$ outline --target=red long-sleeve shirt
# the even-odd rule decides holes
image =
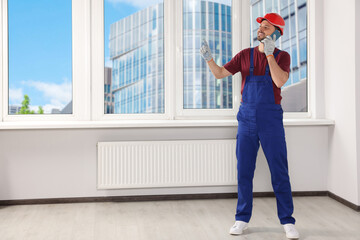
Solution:
[[[242,80],[241,93],[242,95],[245,84],[246,78],[249,74],[250,66],[250,47],[241,51],[228,62],[224,66],[225,69],[229,71],[233,75],[237,73],[237,72],[241,72],[242,76]],[[268,63],[266,57],[264,53],[259,52],[258,47],[255,47],[253,56],[254,60],[254,70],[253,75],[265,75],[266,66]],[[281,51],[276,58],[277,63],[283,71],[290,72],[290,56],[286,51]],[[273,81],[273,88],[275,100],[275,104],[280,104],[282,99],[281,94],[281,89],[276,86]],[[275,48],[274,53],[280,50]]]

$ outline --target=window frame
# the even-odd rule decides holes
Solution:
[[[307,34],[306,36],[307,44],[307,84],[306,88],[307,94],[307,112],[284,112],[284,119],[307,119],[312,118],[314,109],[314,105],[312,104],[311,100],[314,96],[311,95],[313,94],[311,90],[313,85],[312,77],[310,74],[311,65],[314,63],[310,59],[310,53],[311,55],[310,48],[310,30],[311,26],[310,25],[310,21],[314,21],[315,15],[310,17],[310,4],[314,5],[313,4],[314,0],[306,0],[306,12],[307,20],[306,24],[307,28],[306,30]],[[298,51],[298,56],[297,54],[298,62],[300,62],[300,51]],[[296,15],[298,10],[296,6],[295,9]],[[296,18],[295,22],[298,22],[298,19]],[[297,34],[296,38],[298,39],[299,37]]]
[[[72,80],[73,88],[73,114],[35,115],[8,115],[8,49],[7,0],[0,0],[1,19],[0,30],[0,92],[2,96],[0,100],[0,122],[51,121],[79,121],[83,120],[94,121],[107,120],[121,124],[121,120],[171,120],[184,119],[188,120],[205,119],[235,120],[241,97],[240,93],[241,79],[240,73],[233,75],[233,109],[218,109],[183,109],[183,58],[182,54],[183,28],[183,1],[164,0],[164,58],[171,60],[165,62],[164,71],[165,113],[161,114],[104,114],[104,107],[104,9],[104,0],[72,0],[72,56],[73,76]],[[284,112],[284,119],[312,119],[326,117],[322,110],[325,104],[323,100],[324,95],[323,84],[323,53],[321,32],[315,30],[323,26],[323,20],[315,15],[316,10],[321,9],[321,4],[313,0],[307,0],[307,59],[308,63],[307,74],[307,91],[308,111],[303,113],[289,112]],[[244,0],[238,1],[232,0],[232,28],[233,56],[241,50],[250,46],[250,0]]]
[[[4,34],[3,24],[5,19],[7,19],[7,10],[5,15],[4,12],[6,11],[2,10],[5,8],[2,0],[0,0],[0,11],[1,15],[0,20],[0,93],[3,94],[3,79],[6,79],[2,76],[4,76],[4,71],[3,69],[4,65],[3,61],[5,54],[3,54],[4,44],[3,40],[5,35]],[[0,119],[0,123],[3,122],[3,97],[0,97],[0,115],[1,113]]]
[[[307,112],[284,112],[284,118],[289,119],[303,119],[310,118],[312,117],[313,107],[310,100],[312,99],[310,88],[312,81],[309,69],[310,69],[311,62],[309,57],[310,53],[309,48],[310,50],[310,40],[309,30],[310,26],[310,15],[309,17],[310,2],[313,2],[313,0],[306,0],[306,12],[307,20],[306,24],[307,28],[306,30],[307,48],[307,84],[306,88],[307,94]],[[298,62],[300,62],[300,55],[299,46],[298,49],[298,55],[297,53]],[[298,12],[298,8],[296,7],[295,7],[295,12],[297,16]],[[298,27],[298,20],[296,17],[295,22],[296,20],[296,24]],[[297,40],[299,37],[297,33],[296,38]]]
[[[2,33],[2,43],[1,48],[2,62],[1,66],[2,98],[1,109],[3,121],[6,122],[33,121],[69,121],[90,120],[90,114],[90,87],[90,43],[89,39],[90,33],[90,2],[87,0],[72,0],[72,85],[72,94],[73,114],[48,114],[10,115],[8,111],[9,107],[9,94],[8,55],[8,0],[1,0],[1,9],[2,17],[1,21]]]
[[[173,104],[173,98],[171,98],[171,93],[173,88],[171,80],[172,78],[171,71],[173,67],[171,63],[173,61],[164,61],[164,113],[134,114],[105,114],[104,103],[104,85],[105,81],[104,72],[104,26],[104,0],[98,0],[96,1],[91,1],[91,61],[91,68],[92,98],[91,105],[93,106],[92,117],[93,120],[98,120],[102,121],[107,120],[127,120],[131,119],[138,120],[168,120],[172,119],[171,109]],[[173,24],[170,24],[174,21],[171,13],[174,11],[173,1],[164,0],[164,59],[171,59],[172,57],[171,53],[173,50],[172,42],[174,29],[172,28]]]
[[[233,88],[232,91],[233,105],[231,109],[183,109],[184,84],[184,72],[183,49],[183,14],[184,16],[183,9],[184,0],[176,1],[176,11],[174,15],[176,15],[176,27],[178,28],[175,34],[176,56],[175,65],[177,66],[175,70],[176,74],[175,78],[176,89],[180,89],[176,93],[176,112],[175,119],[234,119],[239,109],[241,96],[240,95],[241,80],[240,73],[238,73],[232,76],[232,84]],[[244,21],[243,17],[239,13],[243,12],[242,9],[247,6],[245,1],[240,1],[232,0],[232,6],[231,8],[232,16],[231,20],[232,24],[232,55],[234,56],[241,50],[244,43],[242,36],[247,34],[241,34],[240,28],[233,26],[242,26]]]

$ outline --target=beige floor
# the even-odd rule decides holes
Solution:
[[[49,240],[53,239],[64,240],[76,240],[80,239],[89,240],[106,240],[110,239],[125,240],[190,240],[257,239],[262,240],[266,239],[277,240],[286,239],[276,215],[276,204],[274,198],[255,198],[253,214],[249,227],[242,236],[229,236],[228,231],[234,221],[234,211],[237,199],[211,200],[164,201],[150,202],[116,203],[53,204],[49,205],[31,205],[0,207],[0,240],[6,240]],[[353,210],[327,197],[294,197],[295,211],[294,216],[297,220],[297,227],[301,235],[301,239],[312,239],[316,240],[329,239],[360,240],[360,213]]]

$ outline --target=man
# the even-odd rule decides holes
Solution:
[[[289,78],[290,57],[288,53],[275,48],[276,36],[271,35],[278,30],[282,36],[285,24],[282,17],[275,13],[270,13],[256,19],[260,24],[257,34],[257,38],[260,42],[259,46],[242,50],[229,62],[222,67],[218,66],[213,60],[209,47],[204,39],[200,52],[215,77],[219,79],[241,72],[242,76],[242,102],[237,116],[238,124],[236,154],[238,162],[237,166],[238,174],[238,200],[235,218],[236,222],[230,230],[230,234],[239,235],[246,229],[252,213],[252,184],[255,168],[255,164],[260,141],[270,169],[272,185],[276,196],[278,216],[289,239],[299,239],[299,234],[294,226],[295,220],[292,216],[293,212],[293,204],[289,179],[285,136],[283,124],[283,111],[281,107],[281,88]]]

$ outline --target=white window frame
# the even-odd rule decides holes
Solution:
[[[314,0],[305,0],[307,1],[306,5],[307,17],[307,89],[307,112],[284,112],[284,119],[307,119],[312,118],[314,109],[313,107],[314,107],[311,101],[309,101],[313,98],[311,90],[313,85],[313,79],[310,73],[309,69],[312,69],[311,64],[313,64],[310,57],[308,57],[312,54],[310,51],[310,45],[311,37],[313,38],[316,36],[310,36],[310,21],[315,24],[314,17],[313,15],[311,20],[309,8],[310,10],[310,4],[313,5]],[[298,59],[300,59],[300,54],[298,54]],[[297,5],[295,10],[296,12],[297,10]]]
[[[306,0],[307,2],[307,53],[307,89],[306,87],[307,95],[307,112],[284,112],[284,119],[306,119],[311,118],[312,114],[312,107],[309,100],[310,100],[310,83],[311,81],[309,71],[310,66],[309,59],[309,53],[310,55],[309,48],[309,26],[310,28],[309,19],[309,10],[310,0]],[[295,12],[297,16],[297,5],[295,1]],[[300,54],[298,54],[297,59],[298,57],[298,62],[300,62]],[[263,9],[265,9],[265,0],[263,3]],[[295,21],[297,22],[298,20],[296,17]],[[289,20],[289,25],[290,23],[290,18]],[[298,35],[295,37],[298,38]],[[296,22],[296,26],[298,25]],[[280,5],[280,0],[279,3]],[[280,47],[281,49],[281,44]]]
[[[107,120],[119,123],[123,120],[130,120],[134,119],[143,120],[210,119],[230,119],[234,120],[240,104],[240,95],[241,77],[240,73],[233,75],[233,109],[183,109],[183,54],[182,50],[183,28],[183,1],[164,0],[164,55],[166,59],[164,69],[165,83],[165,114],[104,114],[104,9],[104,0],[72,0],[72,17],[73,85],[73,114],[59,115],[8,115],[8,53],[7,0],[0,0],[0,10],[1,14],[0,25],[0,56],[0,92],[2,96],[0,100],[0,122],[37,121],[41,122],[48,121],[95,121]],[[284,119],[312,119],[325,117],[323,112],[324,102],[323,81],[315,81],[315,79],[321,80],[323,76],[322,68],[323,64],[322,46],[323,42],[321,32],[315,30],[323,26],[322,20],[315,16],[315,12],[321,8],[321,1],[307,0],[307,20],[308,82],[307,86],[308,106],[308,113],[284,113]],[[233,55],[250,46],[250,0],[232,0],[232,27]]]
[[[183,97],[184,93],[183,82],[184,71],[183,66],[183,0],[181,1],[176,1],[176,25],[177,29],[176,33],[176,56],[176,74],[175,78],[176,82],[176,100],[176,119],[234,119],[239,108],[241,96],[240,97],[241,78],[241,74],[235,74],[232,78],[233,94],[232,92],[233,102],[233,107],[230,109],[183,109]],[[244,14],[242,10],[246,5],[251,6],[245,1],[232,0],[232,9],[231,7],[232,15],[232,52],[234,56],[243,48],[247,41],[243,38],[247,33],[242,32],[241,29],[234,26],[241,26],[247,28],[243,25],[244,21]]]
[[[172,115],[171,111],[173,103],[173,99],[170,94],[173,88],[170,79],[172,79],[172,61],[164,61],[164,113],[148,114],[105,114],[104,107],[104,85],[105,81],[104,76],[104,0],[92,0],[91,3],[91,60],[92,92],[92,104],[93,108],[92,117],[93,120],[123,120],[127,119],[148,120],[168,120],[172,119]],[[173,33],[174,29],[172,29],[174,5],[172,0],[164,0],[164,59],[172,59],[171,51],[173,53]]]
[[[91,10],[91,20],[92,32],[91,36],[92,62],[92,104],[93,108],[92,119],[97,120],[145,119],[151,120],[156,119],[162,120],[179,119],[234,119],[239,107],[240,101],[240,89],[241,79],[240,74],[233,75],[233,109],[183,109],[183,54],[182,50],[183,18],[183,1],[164,0],[164,29],[165,59],[171,59],[165,62],[164,70],[165,82],[165,114],[104,114],[104,107],[104,39],[103,35],[104,31],[104,4],[103,0],[98,1],[92,1]],[[244,22],[244,15],[240,18],[241,9],[250,5],[246,1],[233,1],[232,12],[232,27]],[[239,52],[243,47],[241,42],[249,44],[249,40],[239,41],[240,37],[246,39],[246,34],[242,34],[239,28],[233,28],[233,52]],[[248,27],[243,24],[243,29]]]
[[[0,0],[0,11],[1,15],[0,22],[0,93],[3,94],[3,71],[3,59],[5,58],[3,53],[4,45],[3,39],[4,39],[3,29],[3,25],[4,19],[8,18],[7,17],[7,14],[5,15],[3,10],[4,8],[3,0]],[[0,97],[0,124],[3,120],[3,108],[2,110],[3,102],[2,97]]]
[[[2,98],[1,111],[4,122],[33,121],[65,121],[90,120],[90,91],[90,9],[90,0],[72,0],[72,92],[73,114],[40,114],[18,115],[9,115],[8,110],[9,106],[8,101],[9,97],[8,92],[9,83],[8,72],[8,4],[7,0],[1,0],[1,13],[2,17],[1,22],[1,28],[2,32],[1,41],[2,41],[1,50],[2,59],[1,66]]]
[[[325,85],[324,78],[324,40],[323,33],[324,25],[323,0],[307,0],[307,60],[308,66],[307,70],[308,82],[307,86],[308,96],[308,113],[307,118],[313,118],[311,119],[321,118],[325,118],[325,93],[324,89]]]

